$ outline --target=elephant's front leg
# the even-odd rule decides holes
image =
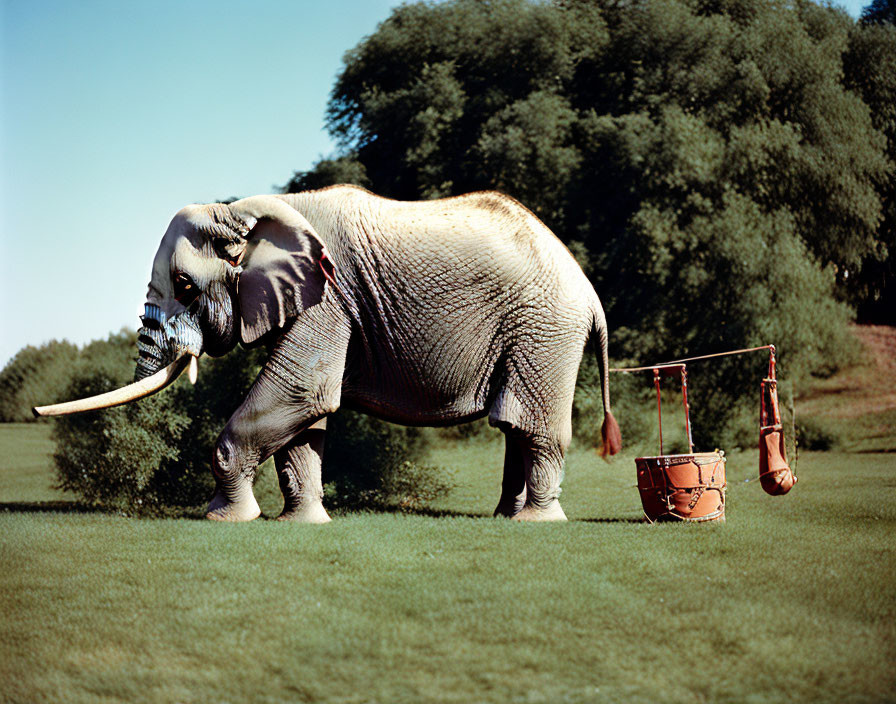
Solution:
[[[212,467],[216,482],[216,492],[207,509],[206,518],[213,520],[239,522],[254,520],[261,512],[254,495],[252,487],[258,464],[258,455],[250,446],[242,445],[230,428],[230,422],[217,441],[213,457]]]
[[[284,508],[278,520],[289,520],[308,523],[328,523],[331,519],[322,505],[323,491],[321,472],[323,452],[325,440],[326,419],[323,419],[302,433],[284,447],[275,453],[274,458],[280,486],[284,499]]]
[[[213,453],[212,468],[216,483],[216,492],[207,509],[206,518],[213,520],[239,522],[254,520],[261,513],[253,492],[254,479],[262,453],[257,440],[257,429],[251,419],[254,415],[245,401],[232,417],[218,439]]]
[[[207,518],[228,521],[242,521],[255,519],[261,513],[252,492],[252,483],[259,463],[281,450],[285,452],[279,464],[305,473],[316,472],[318,488],[320,484],[320,455],[309,443],[309,433],[318,432],[321,443],[323,431],[310,429],[339,407],[350,327],[338,314],[338,309],[326,301],[303,312],[280,339],[244,402],[232,416],[217,441],[213,457],[213,469],[217,485],[216,494],[208,508]],[[303,500],[307,482],[298,473],[296,486],[303,486],[292,497],[285,492],[287,502],[297,499]],[[294,440],[299,444],[293,448],[287,447]]]
[[[309,394],[303,402],[291,402],[272,392],[270,381],[263,372],[253,387],[248,398],[233,415],[218,439],[214,450],[212,467],[216,482],[216,493],[208,508],[206,517],[213,520],[230,521],[250,521],[261,514],[253,493],[252,487],[259,463],[271,456],[283,451],[283,457],[292,469],[302,468],[303,474],[310,464],[316,467],[319,485],[320,457],[313,461],[310,456],[316,454],[311,447],[306,447],[310,433],[316,432],[322,436],[322,431],[310,431],[312,427],[338,408],[339,395],[320,391]],[[317,406],[319,402],[327,399],[331,402]],[[294,498],[300,497],[303,491],[294,493]],[[293,439],[299,444],[292,448]]]

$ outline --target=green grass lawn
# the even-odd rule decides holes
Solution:
[[[66,510],[65,498],[53,490],[46,426],[0,426],[0,700],[19,702],[282,702],[875,702],[896,700],[894,523],[896,519],[896,454],[803,454],[797,469],[801,483],[786,497],[768,497],[751,478],[758,473],[755,452],[730,458],[727,524],[649,525],[642,523],[631,456],[603,463],[592,450],[575,449],[568,464],[563,501],[571,522],[560,525],[520,525],[488,517],[499,494],[502,443],[481,441],[435,448],[430,460],[455,470],[456,490],[436,507],[446,515],[358,514],[338,517],[328,526],[301,526],[262,520],[238,526],[191,520],[145,520]],[[274,512],[272,487],[259,487],[266,513]]]

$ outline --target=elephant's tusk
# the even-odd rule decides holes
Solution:
[[[117,406],[140,399],[160,391],[175,381],[179,376],[195,358],[193,355],[184,354],[168,366],[150,376],[128,385],[115,390],[87,398],[51,405],[36,407],[32,408],[33,414],[37,417],[55,416],[71,414]]]

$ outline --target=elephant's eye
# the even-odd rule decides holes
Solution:
[[[198,296],[200,291],[191,278],[186,274],[179,272],[174,277],[174,291],[176,300],[185,306],[189,306]]]

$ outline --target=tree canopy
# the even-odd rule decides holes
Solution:
[[[494,187],[521,200],[566,242],[591,277],[608,310],[615,357],[648,361],[695,351],[712,351],[775,340],[794,364],[815,371],[830,368],[841,344],[859,271],[871,271],[888,257],[889,235],[880,228],[892,195],[891,80],[864,65],[868,54],[885,63],[895,59],[887,34],[869,35],[842,11],[803,0],[656,0],[619,3],[612,0],[453,0],[400,5],[372,34],[347,53],[328,107],[328,126],[343,148],[340,156],[296,176],[287,190],[328,183],[328,176],[364,176],[355,181],[379,194],[402,199],[434,198]]]
[[[863,15],[863,20],[851,29],[847,50],[843,57],[844,84],[861,97],[870,110],[872,124],[886,138],[886,152],[891,164],[896,164],[896,25],[896,2],[889,0],[889,19],[885,21],[883,12],[868,12],[873,9],[881,10],[886,3],[880,2],[872,3]],[[882,202],[882,216],[875,245],[876,255],[865,259],[850,291],[852,300],[858,304],[860,317],[896,325],[896,234],[896,178],[891,177],[878,186]]]
[[[896,0],[873,0],[862,12],[861,19],[863,23],[888,23],[892,25],[896,24]]]
[[[126,330],[110,334],[106,340],[95,340],[81,349],[67,341],[51,341],[38,347],[28,346],[21,349],[0,371],[0,422],[30,422],[35,420],[30,409],[34,406],[55,403],[65,400],[66,389],[76,369],[85,364],[105,368],[132,364],[136,334]]]

